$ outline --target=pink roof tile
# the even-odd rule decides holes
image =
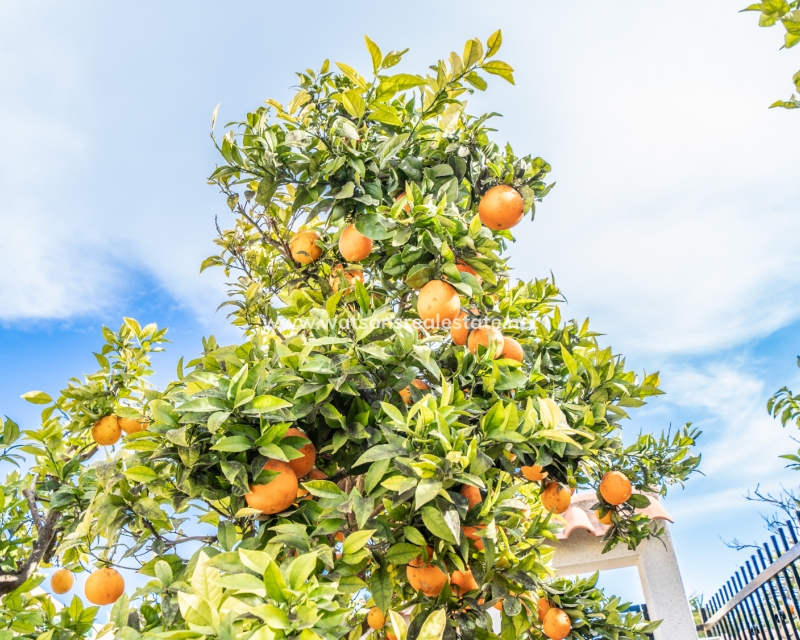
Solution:
[[[565,527],[555,536],[561,540],[569,538],[573,531],[580,529],[587,531],[598,537],[604,536],[609,527],[599,522],[591,506],[597,502],[596,494],[592,492],[584,492],[573,496],[570,507],[558,518]],[[650,496],[651,504],[646,508],[638,511],[648,516],[654,520],[659,519],[674,522],[656,496]]]

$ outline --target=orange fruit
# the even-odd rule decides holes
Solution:
[[[118,423],[122,431],[127,434],[130,434],[143,431],[147,429],[148,423],[145,419],[135,419],[118,417]]]
[[[395,199],[396,202],[406,195],[406,194],[405,190],[398,195]],[[410,202],[407,202],[403,209],[407,212],[411,212]]]
[[[468,313],[464,311],[460,311],[456,318],[450,323],[449,331],[452,340],[455,345],[461,346],[466,345],[470,329],[469,325],[470,317]]]
[[[571,628],[571,623],[567,614],[562,610],[553,606],[545,615],[543,621],[543,630],[545,635],[552,640],[564,640],[570,634]]]
[[[53,592],[57,594],[64,594],[71,590],[74,584],[74,575],[71,571],[62,568],[58,570],[51,576],[50,585]]]
[[[522,466],[521,469],[522,475],[527,479],[531,481],[541,481],[547,476],[547,472],[543,472],[541,465],[533,465],[531,466]]]
[[[413,398],[409,387],[406,387],[399,392],[399,393],[405,405],[409,405],[412,404]],[[416,379],[411,382],[411,385],[423,392],[430,389],[429,385],[423,380]]]
[[[609,511],[603,516],[601,516],[601,510],[595,510],[595,514],[599,522],[610,527],[613,523],[611,519],[611,511]]]
[[[410,562],[406,569],[407,578],[412,588],[430,597],[437,597],[448,580],[448,576],[437,566],[430,564],[425,564],[421,555]],[[432,555],[432,549],[428,546],[428,558],[430,559]]]
[[[354,281],[358,280],[363,284],[364,280],[364,276],[362,271],[354,269],[345,269],[343,265],[336,265],[333,269],[329,278],[329,281],[334,292],[337,293],[343,276],[350,286],[345,289],[345,293],[351,291]]]
[[[470,509],[482,501],[482,497],[479,489],[471,485],[464,484],[460,490],[460,494],[468,500],[468,504]]]
[[[467,342],[467,346],[472,353],[476,354],[479,345],[488,348],[490,341],[496,344],[494,357],[495,359],[499,357],[503,348],[504,342],[504,338],[501,332],[496,328],[490,325],[482,325],[471,332]]]
[[[296,478],[302,478],[310,472],[314,465],[316,458],[316,449],[313,443],[309,441],[307,444],[303,445],[299,450],[303,457],[290,460],[288,464],[295,473]],[[294,428],[289,428],[283,437],[300,437],[308,439],[305,433],[298,429]]]
[[[122,575],[114,569],[109,567],[105,567],[92,573],[88,578],[85,584],[85,593],[86,597],[92,604],[99,605],[105,605],[114,603],[121,596],[124,591],[125,585]]]
[[[290,252],[293,260],[303,265],[307,265],[319,259],[322,253],[322,248],[317,245],[317,241],[322,239],[318,232],[311,230],[298,231],[290,240],[289,243]]]
[[[328,478],[327,474],[322,471],[318,469],[314,468],[307,474],[307,480],[323,480]]]
[[[558,482],[550,482],[540,496],[542,504],[547,511],[552,511],[558,514],[562,514],[569,508],[571,500],[571,493]]]
[[[450,580],[452,592],[457,596],[459,596],[471,591],[478,590],[479,587],[470,569],[464,572],[456,570],[450,575]]]
[[[117,417],[113,415],[108,415],[98,420],[92,427],[92,437],[97,444],[105,446],[115,444],[121,437],[121,429]]]
[[[459,272],[463,272],[468,273],[475,277],[478,280],[479,284],[482,280],[475,269],[465,262],[460,259],[456,261],[456,267]]]
[[[466,525],[462,527],[462,531],[465,537],[470,540],[474,542],[475,547],[478,551],[482,551],[484,547],[483,539],[478,536],[477,532],[485,528],[485,525],[478,525],[474,526]]]
[[[524,353],[521,344],[513,338],[506,336],[504,336],[503,348],[500,354],[500,357],[522,362],[524,361]]]
[[[537,615],[539,620],[543,621],[546,614],[551,608],[550,604],[546,597],[540,597],[537,602]]]
[[[250,485],[251,493],[245,495],[244,497],[249,507],[259,510],[266,514],[273,514],[281,512],[288,508],[296,498],[299,485],[296,475],[288,463],[275,459],[270,459],[263,467],[268,470],[278,472],[268,484]]]
[[[618,471],[612,471],[606,473],[600,483],[599,489],[603,498],[608,504],[616,506],[624,503],[632,496],[632,485],[629,479],[625,475]]]
[[[384,627],[386,621],[385,616],[381,610],[377,607],[372,607],[367,615],[367,622],[369,627],[376,630]]]
[[[362,260],[369,256],[372,251],[373,245],[373,240],[361,234],[356,228],[354,224],[350,224],[341,234],[338,245],[340,253],[347,262],[357,262]]]
[[[499,185],[490,189],[483,197],[479,205],[478,211],[482,223],[489,228],[495,230],[509,229],[515,226],[521,221],[524,214],[524,207],[523,198],[517,190],[507,185]]]
[[[395,634],[394,633],[390,631],[386,631],[386,636],[387,640],[397,640],[397,638]]]
[[[296,496],[296,500],[299,500],[310,494],[307,490],[302,487],[298,487],[297,493]]]
[[[457,291],[449,284],[440,280],[431,280],[420,289],[417,301],[417,309],[419,317],[428,326],[438,326],[452,322],[457,317],[460,310],[460,299]]]

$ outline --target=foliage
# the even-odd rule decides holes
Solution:
[[[789,49],[800,42],[800,0],[764,0],[759,3],[752,4],[741,11],[759,11],[759,27],[770,27],[780,22],[785,30],[783,48]],[[794,94],[787,100],[779,100],[773,103],[770,108],[779,107],[789,109],[795,109],[800,107],[800,101]],[[797,90],[800,93],[800,70],[791,78]]]
[[[584,323],[562,320],[559,291],[552,279],[512,282],[503,253],[514,236],[482,226],[477,210],[482,195],[494,185],[511,184],[522,196],[528,213],[549,191],[547,162],[492,143],[487,123],[496,113],[475,117],[465,113],[467,93],[487,88],[486,73],[513,82],[513,68],[494,58],[503,40],[499,31],[484,44],[472,40],[425,76],[390,72],[406,51],[384,54],[367,38],[374,74],[368,80],[345,63],[299,74],[299,90],[286,107],[271,99],[215,141],[224,161],[208,180],[221,190],[233,215],[233,229],[219,229],[220,253],[205,260],[201,268],[220,266],[231,279],[229,295],[232,322],[243,329],[243,343],[223,347],[209,336],[199,357],[177,367],[176,379],[161,390],[148,385],[151,352],[161,350],[165,331],[127,319],[117,334],[106,329],[97,373],[70,384],[55,400],[39,390],[24,397],[43,406],[41,428],[23,433],[9,420],[4,425],[5,460],[27,453],[34,464],[2,488],[11,534],[0,540],[10,552],[0,575],[18,581],[0,603],[2,610],[24,610],[23,586],[41,563],[83,572],[102,565],[132,566],[153,580],[115,603],[108,628],[123,638],[355,639],[363,635],[365,607],[375,605],[387,614],[396,640],[496,639],[487,610],[502,602],[502,639],[543,637],[532,602],[545,594],[571,616],[574,637],[641,638],[654,627],[596,588],[595,580],[554,580],[548,565],[557,524],[538,498],[546,483],[596,488],[607,470],[622,470],[637,491],[620,507],[597,503],[613,514],[606,547],[623,542],[631,547],[662,532],[637,510],[692,474],[700,460],[690,453],[698,433],[688,425],[673,436],[642,436],[626,447],[620,437],[620,421],[660,390],[657,372],[640,378]],[[523,362],[453,345],[445,329],[419,323],[415,291],[434,278],[455,287],[464,307],[523,344]],[[264,463],[298,459],[306,438],[286,435],[290,426],[302,429],[317,451],[316,466],[328,479],[304,479],[294,505],[272,516],[247,506],[246,495],[277,477]],[[447,584],[436,598],[413,591],[405,567],[419,557],[446,572],[471,571],[480,589],[456,595]],[[96,419],[110,414],[148,421],[147,430],[129,434],[99,461],[91,430]],[[349,223],[375,242],[369,258],[343,266],[335,245]],[[322,256],[305,266],[293,261],[289,241],[301,228],[317,231]],[[525,480],[520,466],[537,464],[548,474],[542,483]],[[471,507],[460,491],[465,485],[480,489],[483,500]],[[54,623],[38,623],[24,635],[55,632]],[[361,270],[364,280],[346,278],[347,270]],[[463,527],[476,527],[478,540],[466,537]],[[424,379],[427,391],[409,384]],[[477,276],[457,269],[468,264]]]

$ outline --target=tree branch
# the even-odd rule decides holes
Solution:
[[[19,567],[16,571],[0,572],[0,597],[13,591],[22,585],[38,568],[41,562],[48,560],[53,547],[53,543],[58,533],[57,524],[61,516],[60,511],[50,511],[38,530],[38,535],[29,556]],[[34,507],[31,513],[37,513]]]

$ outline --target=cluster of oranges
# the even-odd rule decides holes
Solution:
[[[111,414],[101,418],[94,423],[91,433],[94,440],[98,445],[105,446],[113,445],[120,440],[122,433],[130,434],[142,431],[147,428],[147,421],[121,417]]]
[[[84,589],[87,600],[96,605],[106,605],[114,603],[124,592],[125,584],[122,575],[110,566],[92,572],[86,581]],[[74,575],[71,571],[61,568],[51,576],[50,585],[53,592],[57,594],[64,594],[70,591],[74,584]]]
[[[244,496],[249,507],[260,511],[265,514],[276,514],[288,509],[297,499],[305,496],[308,492],[299,487],[299,479],[307,477],[312,480],[327,478],[326,474],[314,468],[316,460],[316,448],[310,440],[298,450],[302,456],[286,462],[270,458],[262,468],[277,473],[268,484],[250,485],[250,492]],[[283,437],[299,437],[308,440],[306,434],[297,428],[290,428]]]

